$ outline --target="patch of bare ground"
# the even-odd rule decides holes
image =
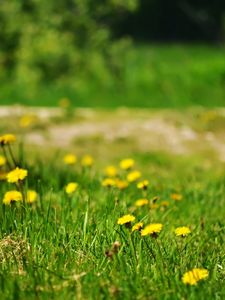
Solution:
[[[0,107],[0,118],[6,118],[13,115],[19,117],[28,114],[35,114],[39,119],[48,121],[47,126],[44,130],[32,130],[32,128],[26,130],[26,141],[34,145],[66,148],[69,147],[81,139],[92,139],[97,136],[102,141],[108,143],[115,143],[121,140],[131,140],[135,143],[138,150],[143,151],[165,151],[177,154],[201,154],[202,152],[213,153],[220,161],[225,161],[225,132],[224,128],[219,128],[219,133],[214,131],[204,130],[199,131],[188,121],[189,115],[184,112],[168,111],[164,110],[160,111],[119,109],[115,111],[100,111],[92,109],[79,109],[75,110],[74,117],[69,116],[69,122],[65,113],[61,108],[34,108],[12,107]],[[216,113],[224,118],[225,114],[224,109],[217,109]],[[180,123],[181,118],[184,122]]]

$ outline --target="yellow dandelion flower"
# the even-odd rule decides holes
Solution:
[[[169,206],[169,202],[167,201],[163,201],[159,204],[160,206],[160,210],[163,211]]]
[[[124,159],[120,161],[120,168],[124,170],[128,170],[132,168],[133,167],[135,163],[133,159],[129,158],[125,159]]]
[[[36,201],[38,196],[37,192],[34,190],[28,190],[27,193],[26,202],[28,203],[32,203]]]
[[[22,201],[22,195],[19,191],[14,190],[6,192],[3,199],[3,203],[6,205],[8,205],[15,201],[15,202],[20,201]]]
[[[59,100],[59,103],[58,103],[60,107],[66,109],[64,108],[68,108],[71,104],[69,99],[67,98],[63,98]]]
[[[71,194],[75,192],[76,191],[78,187],[78,183],[74,182],[71,182],[66,185],[65,190],[67,194]]]
[[[85,155],[82,157],[81,164],[82,166],[87,167],[91,167],[93,165],[94,161],[93,157],[89,155]]]
[[[137,180],[141,177],[141,173],[138,171],[134,171],[130,172],[127,176],[128,183],[129,182],[133,182]]]
[[[150,209],[157,209],[159,206],[157,203],[150,203]]]
[[[112,165],[110,165],[106,167],[105,170],[105,174],[109,177],[115,177],[116,176],[118,172],[116,167]]]
[[[76,155],[72,154],[68,154],[64,156],[63,160],[65,164],[69,165],[73,165],[77,162],[77,158]]]
[[[107,187],[111,187],[115,186],[116,183],[114,179],[110,178],[105,178],[102,182],[102,186]]]
[[[132,231],[132,232],[136,231],[140,231],[143,227],[143,222],[140,222],[136,223],[134,226],[133,224]]]
[[[16,182],[21,181],[27,177],[28,173],[28,171],[24,169],[16,167],[14,170],[10,171],[7,175],[7,181],[10,183],[18,183]]]
[[[180,236],[184,237],[190,234],[191,232],[190,228],[185,226],[181,227],[179,227],[175,229],[175,232],[176,236]]]
[[[143,190],[147,189],[148,185],[149,185],[149,181],[148,180],[144,180],[142,181],[137,183],[137,188],[139,189],[143,189]]]
[[[162,201],[160,204],[160,206],[164,207],[168,207],[169,206],[169,202],[167,201]]]
[[[135,219],[136,218],[132,215],[128,214],[129,215],[125,215],[119,218],[117,222],[117,224],[122,225],[133,222]]]
[[[36,117],[32,115],[24,115],[26,116],[22,116],[19,121],[19,126],[22,128],[26,128],[34,124],[35,120],[36,122]]]
[[[141,232],[141,236],[144,236],[149,235],[156,236],[161,232],[163,225],[160,223],[154,223],[156,224],[152,223],[154,224],[150,224],[145,227]]]
[[[4,145],[12,143],[16,141],[16,139],[15,135],[11,134],[6,134],[1,136],[0,137],[0,145]]]
[[[176,193],[172,193],[170,196],[172,200],[179,201],[181,201],[183,197],[181,194]]]
[[[128,186],[128,182],[124,180],[117,179],[116,182],[116,187],[121,190],[126,189]]]
[[[4,156],[0,155],[0,167],[4,166],[6,163],[6,158]]]
[[[184,284],[195,285],[197,284],[197,282],[208,277],[209,273],[208,270],[207,270],[203,268],[202,269],[198,268],[195,268],[190,271],[187,272],[183,275],[182,280]]]
[[[147,199],[139,199],[135,202],[135,206],[140,207],[141,207],[148,204],[149,202],[149,200]]]

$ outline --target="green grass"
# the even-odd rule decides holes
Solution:
[[[30,172],[23,189],[31,188],[36,190],[39,195],[38,201],[32,205],[18,203],[8,206],[0,205],[0,216],[1,220],[0,235],[0,299],[149,299],[224,299],[225,295],[224,275],[225,257],[224,246],[224,185],[225,173],[221,163],[211,161],[211,167],[204,158],[186,157],[177,157],[165,153],[151,152],[131,154],[136,162],[136,167],[143,172],[143,178],[149,178],[150,184],[148,191],[141,191],[136,188],[136,184],[132,184],[126,189],[121,191],[115,188],[105,188],[101,186],[104,175],[102,171],[103,167],[112,163],[117,164],[122,157],[120,153],[115,153],[112,161],[95,156],[95,165],[90,169],[81,167],[79,161],[76,166],[69,167],[62,164],[62,153],[52,152],[48,154],[37,152],[32,156],[26,149],[16,157],[23,157],[23,166]],[[141,237],[139,232],[131,233],[130,229],[117,225],[118,217],[128,213],[133,213],[137,220],[142,220],[145,224],[159,222],[163,224],[163,229],[157,239],[150,237]],[[205,268],[209,271],[209,277],[195,286],[187,286],[182,283],[182,275],[194,267]],[[137,199],[144,197],[150,199],[159,195],[158,208],[143,207],[135,209],[134,204]],[[190,226],[191,234],[185,238],[176,237],[173,230],[178,226]],[[79,183],[79,189],[70,197],[65,194],[64,187],[71,180]],[[117,253],[113,254],[111,259],[105,253],[110,250],[115,241],[119,241],[121,245]],[[17,187],[12,184],[2,182],[0,188],[1,198],[6,191]],[[170,195],[175,192],[182,194],[184,198],[180,201],[171,200]],[[159,204],[166,199],[170,205],[165,209]],[[120,171],[120,176],[125,179],[127,171]],[[12,151],[17,153],[17,146]]]
[[[138,107],[161,107],[180,108],[195,105],[210,107],[221,106],[225,106],[225,68],[224,51],[223,47],[219,48],[207,46],[181,45],[158,45],[146,46],[133,47],[127,55],[122,72],[115,78],[105,76],[99,71],[99,77],[91,77],[83,78],[78,76],[79,80],[75,87],[73,78],[65,79],[53,84],[43,84],[35,86],[31,84],[21,85],[11,80],[6,82],[1,82],[1,87],[0,104],[13,104],[17,103],[27,105],[53,106],[58,105],[59,98],[68,97],[75,107],[99,107],[114,108],[119,106]]]

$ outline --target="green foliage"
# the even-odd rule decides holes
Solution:
[[[32,105],[56,105],[60,98],[67,97],[71,100],[74,106],[86,106],[115,107],[123,105],[134,107],[182,107],[190,105],[223,106],[225,97],[225,75],[224,48],[193,46],[141,46],[133,47],[129,38],[116,38],[113,33],[113,29],[127,12],[134,12],[138,5],[139,0],[107,0],[103,1],[81,0],[61,0],[57,1],[25,0],[1,1],[0,10],[0,79],[1,87],[0,104],[18,103]]]
[[[81,69],[78,76],[75,81],[73,76],[69,76],[60,80],[55,83],[47,82],[38,84],[36,91],[30,84],[14,84],[8,82],[2,83],[0,99],[0,103],[5,104],[19,103],[29,105],[41,105],[52,106],[57,105],[60,98],[66,97],[70,99],[72,104],[77,107],[106,107],[113,108],[118,106],[141,107],[186,107],[191,105],[214,106],[224,106],[225,102],[225,70],[224,49],[219,47],[176,45],[158,46],[154,45],[150,46],[146,46],[132,47],[124,53],[123,49],[127,46],[124,40],[110,47],[109,51],[111,59],[107,61],[116,76],[112,76],[105,66],[105,62],[101,55],[97,52],[83,53],[87,59],[89,58],[85,73]]]
[[[113,0],[101,1],[79,0],[42,1],[34,0],[24,1],[13,0],[11,1],[2,1],[0,8],[0,34],[1,44],[0,49],[1,73],[5,74],[2,79],[10,77],[17,85],[22,87],[28,85],[31,90],[37,88],[39,83],[49,81],[52,83],[62,82],[69,78],[75,87],[79,84],[80,80],[84,77],[90,77],[98,81],[102,81],[104,77],[115,76],[116,72],[120,72],[122,66],[121,62],[123,57],[121,54],[127,46],[126,40],[114,40],[111,31],[111,22],[115,22],[117,18],[122,16],[124,11],[129,10],[134,10],[137,5],[137,0],[127,0],[119,1]]]

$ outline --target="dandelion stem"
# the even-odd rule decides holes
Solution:
[[[138,260],[135,248],[133,240],[133,237],[131,233],[129,234],[129,238],[132,250],[134,256],[136,261],[137,266],[138,264]]]
[[[149,246],[145,238],[143,239],[149,251],[153,257],[156,262],[156,257],[153,252],[151,248]]]
[[[4,146],[2,146],[3,153],[6,159],[6,162],[9,169],[10,171],[12,168],[12,167],[8,158],[8,156]]]
[[[8,146],[8,147],[10,155],[15,167],[17,167],[17,162],[16,161],[11,147],[9,143]]]

